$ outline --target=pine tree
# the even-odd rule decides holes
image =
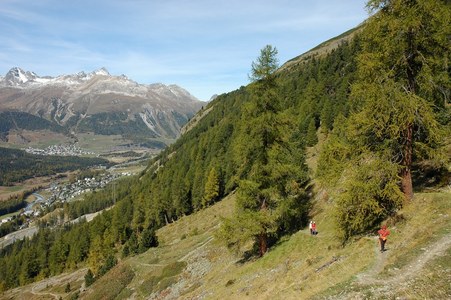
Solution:
[[[202,204],[205,207],[212,204],[213,202],[217,200],[219,196],[220,186],[219,176],[217,170],[216,172],[216,168],[212,167],[210,171],[206,181],[203,199]]]
[[[133,218],[131,223],[133,230],[135,230],[139,235],[143,229],[145,217],[144,200],[142,196],[141,196],[133,202]]]
[[[95,280],[93,272],[90,270],[92,269],[88,269],[88,270],[84,277],[85,281],[85,286],[88,287],[93,284]]]
[[[305,136],[307,146],[314,146],[318,141],[317,133],[316,130],[315,119],[313,118],[311,118],[309,123],[308,125],[306,137]]]
[[[98,272],[103,264],[105,260],[105,250],[103,246],[102,236],[96,236],[92,242],[90,248],[88,258],[88,264],[90,268],[94,274],[98,274]]]
[[[334,114],[332,105],[332,101],[330,99],[326,99],[322,108],[320,116],[321,124],[321,131],[324,133],[328,133],[333,127]]]
[[[155,230],[154,228],[146,228],[142,233],[141,239],[140,242],[140,247],[141,247],[146,250],[151,247],[155,247],[158,246],[158,239],[156,235]]]

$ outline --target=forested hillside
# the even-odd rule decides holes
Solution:
[[[9,111],[7,112],[0,112],[0,140],[5,140],[11,130],[19,130],[23,129],[30,130],[48,130],[60,133],[68,133],[67,129],[57,124],[42,118],[33,115],[28,113],[15,111]]]
[[[95,275],[100,275],[99,270],[107,263],[107,259],[118,255],[123,257],[145,251],[150,245],[157,245],[152,235],[155,229],[182,216],[199,210],[217,201],[237,188],[241,180],[245,178],[252,166],[247,163],[242,151],[248,144],[244,131],[251,117],[243,117],[243,109],[250,100],[252,93],[249,87],[242,87],[238,90],[219,96],[206,107],[210,112],[193,128],[149,163],[149,167],[138,178],[116,187],[117,204],[90,223],[75,224],[59,230],[41,232],[33,239],[2,250],[1,271],[0,277],[5,289],[87,264]],[[292,144],[296,167],[304,174],[300,182],[307,189],[308,177],[305,162],[305,147],[316,143],[316,132],[321,122],[332,127],[334,117],[340,113],[346,115],[349,109],[346,99],[355,69],[354,55],[358,49],[358,40],[343,44],[326,56],[316,58],[289,71],[275,73],[278,86],[279,117],[287,126],[286,138]],[[89,201],[112,198],[112,193],[110,189],[95,194]],[[65,213],[72,214],[73,208],[68,207]],[[305,220],[296,223],[298,227],[304,224]],[[29,256],[25,260],[19,258]]]
[[[316,177],[306,166],[306,148],[318,143],[318,132],[327,137],[319,162],[318,175],[323,186],[336,196],[337,220],[343,244],[351,237],[371,230],[386,217],[394,214],[410,196],[404,177],[407,171],[415,176],[414,169],[427,160],[439,176],[447,162],[442,147],[449,130],[449,78],[447,62],[450,54],[447,38],[449,34],[449,7],[442,1],[429,1],[425,4],[405,4],[401,1],[370,1],[370,5],[378,12],[365,26],[365,30],[337,47],[314,55],[287,68],[277,70],[277,50],[271,46],[264,48],[252,67],[254,78],[250,85],[218,97],[203,109],[210,110],[196,125],[149,163],[148,168],[137,178],[132,179],[119,186],[115,205],[91,222],[70,225],[58,230],[43,230],[35,237],[2,250],[0,262],[0,287],[6,289],[83,266],[89,266],[89,280],[100,277],[120,259],[144,251],[158,243],[155,237],[155,229],[221,200],[225,196],[237,190],[236,214],[224,222],[221,233],[230,248],[243,251],[242,246],[250,241],[255,245],[250,255],[263,254],[284,235],[294,232],[307,224],[312,194],[312,180]],[[403,10],[411,17],[421,11],[421,17],[433,19],[427,27],[410,20],[404,20]],[[387,31],[394,35],[401,28],[408,28],[398,41],[386,42],[383,36]],[[111,190],[104,190],[88,200],[111,198]],[[427,32],[433,34],[429,43],[423,43]],[[239,234],[236,227],[245,229]]]

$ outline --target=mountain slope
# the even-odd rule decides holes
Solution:
[[[393,295],[416,295],[422,298],[437,298],[449,296],[451,291],[445,284],[449,275],[450,242],[451,237],[449,217],[450,209],[446,203],[450,200],[451,193],[422,194],[418,195],[426,205],[411,204],[402,211],[405,218],[403,222],[392,223],[391,228],[393,233],[387,245],[389,250],[382,254],[377,251],[379,245],[375,235],[354,242],[342,248],[336,237],[334,225],[331,221],[332,208],[323,200],[317,199],[313,211],[321,212],[313,216],[318,223],[320,232],[318,236],[310,236],[307,229],[302,230],[284,240],[260,260],[242,261],[241,257],[230,254],[224,247],[210,232],[214,232],[218,214],[224,217],[233,206],[234,196],[207,212],[164,228],[159,233],[163,243],[162,249],[151,250],[145,254],[129,260],[133,269],[148,272],[146,276],[137,276],[130,284],[141,298],[147,294],[139,294],[139,288],[146,289],[145,281],[142,285],[140,280],[158,272],[156,266],[146,268],[145,263],[158,257],[158,264],[169,264],[176,262],[186,262],[186,266],[180,273],[175,283],[167,288],[161,289],[150,296],[166,298],[197,299],[205,297],[211,299],[300,299],[330,297],[341,292],[340,299],[347,299],[351,296],[361,295],[365,297],[371,293],[377,298],[389,297]],[[434,229],[418,228],[418,224],[428,219],[430,209],[435,209],[443,213],[435,219]],[[436,277],[431,282],[425,281],[424,274],[442,274],[444,278]],[[187,227],[197,234],[189,238],[190,233]],[[378,269],[375,273],[372,268],[375,264]],[[188,236],[188,242],[183,239],[184,235]],[[385,290],[388,283],[392,289]],[[416,263],[420,263],[420,268],[415,268]],[[438,289],[429,289],[432,285]],[[412,228],[417,228],[414,235]],[[365,282],[358,278],[366,278]]]
[[[29,241],[29,248],[15,250],[17,255],[0,260],[7,268],[0,268],[4,286],[9,288],[35,280],[50,273],[57,274],[71,268],[89,266],[101,278],[82,296],[89,298],[109,297],[128,298],[175,298],[180,295],[189,298],[255,298],[259,296],[263,298],[336,297],[357,293],[357,298],[369,297],[379,282],[376,277],[396,268],[407,274],[407,266],[416,259],[431,259],[433,255],[422,256],[418,251],[430,244],[431,253],[439,253],[447,248],[449,231],[449,191],[435,187],[436,194],[417,193],[420,201],[412,201],[386,221],[393,232],[389,242],[388,257],[384,260],[376,256],[377,243],[373,236],[374,224],[359,236],[351,236],[345,245],[338,237],[339,230],[334,218],[338,200],[319,188],[305,190],[309,200],[309,218],[315,220],[319,227],[319,236],[310,236],[305,228],[306,218],[299,219],[292,236],[279,236],[270,243],[271,250],[260,259],[255,259],[250,251],[238,256],[231,255],[213,233],[222,216],[228,216],[233,210],[236,188],[253,167],[239,151],[252,146],[246,135],[247,126],[254,116],[243,117],[243,111],[253,96],[252,87],[243,87],[238,90],[218,97],[208,104],[201,119],[176,142],[151,161],[147,169],[127,185],[119,186],[122,190],[116,205],[83,227],[77,225],[54,237],[51,251],[42,246],[36,251],[37,241]],[[317,151],[307,147],[318,146],[318,136],[331,136],[331,130],[338,131],[343,120],[350,113],[352,104],[348,96],[355,77],[355,57],[359,50],[358,40],[352,39],[322,56],[283,70],[276,75],[281,88],[276,92],[285,109],[276,121],[286,122],[290,127],[287,139],[298,147],[290,153],[303,168],[306,154]],[[422,291],[426,298],[450,293],[439,274],[448,279],[447,264],[435,261],[427,267],[437,288],[433,291]],[[225,199],[205,211],[204,197],[209,175],[214,171],[221,176],[215,183],[220,195],[216,200]],[[120,261],[119,265],[103,277],[97,271],[108,263],[114,254]],[[40,251],[41,257],[52,257],[51,264],[44,260],[36,260],[31,269],[28,260],[19,261],[18,257],[36,254]],[[159,228],[160,246],[147,250],[149,233]],[[51,288],[45,291],[42,284],[33,290],[39,293],[61,293]],[[76,246],[81,237],[85,237],[82,254]],[[434,216],[433,228],[418,226],[429,221]],[[388,264],[386,268],[374,267],[375,262]],[[74,284],[76,292],[82,280],[77,280]],[[315,167],[311,167],[312,181],[314,182]],[[393,282],[406,279],[395,275]],[[96,196],[108,197],[101,190]],[[358,282],[370,283],[368,288]],[[421,278],[415,281],[421,287]],[[392,249],[398,251],[391,257]]]
[[[451,209],[448,204],[451,198],[449,191],[423,193],[416,196],[419,201],[414,201],[402,210],[403,220],[390,220],[391,235],[387,244],[388,252],[379,253],[377,239],[374,234],[355,241],[343,248],[337,238],[332,216],[333,210],[324,194],[318,192],[312,215],[319,227],[319,235],[311,236],[306,228],[283,240],[260,260],[245,260],[230,253],[214,235],[222,217],[228,216],[233,212],[235,196],[231,195],[222,201],[207,209],[181,219],[160,229],[158,233],[160,246],[140,255],[124,260],[97,282],[87,289],[83,287],[85,269],[51,278],[26,286],[8,291],[3,294],[3,298],[40,297],[56,296],[65,298],[78,293],[81,299],[96,299],[100,297],[146,299],[265,299],[377,299],[397,297],[425,299],[445,299],[451,296],[449,284],[451,255]],[[433,211],[439,211],[430,227],[420,226],[429,221]],[[69,283],[70,292],[63,291]]]
[[[88,132],[104,135],[120,135],[136,141],[145,140],[152,138],[173,139],[180,135],[180,129],[196,112],[203,104],[183,89],[175,85],[168,86],[161,84],[141,85],[123,76],[112,76],[103,68],[87,74],[83,72],[73,75],[66,75],[55,77],[40,77],[34,73],[16,67],[11,69],[0,81],[0,112],[13,111],[30,114],[66,128],[67,132],[71,132],[75,135]],[[16,122],[19,129],[26,129],[30,124]],[[3,136],[7,136],[8,132],[3,131]]]
[[[0,260],[0,264],[4,263],[13,271],[0,274],[5,289],[25,284],[38,278],[52,274],[58,274],[74,266],[85,266],[89,262],[99,269],[107,256],[113,254],[126,256],[143,251],[148,248],[143,232],[150,232],[204,208],[203,199],[208,176],[215,168],[218,175],[219,196],[217,200],[234,192],[240,180],[244,178],[250,166],[243,159],[240,148],[248,146],[242,132],[247,119],[241,116],[252,94],[248,87],[243,87],[238,90],[219,96],[207,105],[206,110],[210,110],[194,127],[150,162],[148,167],[139,177],[132,180],[129,185],[117,186],[123,192],[117,199],[116,205],[89,223],[66,228],[60,235],[52,234],[50,239],[52,246],[37,246],[47,238],[37,238],[29,242],[25,248],[17,248],[15,254],[11,256],[6,252]],[[280,83],[281,106],[286,109],[281,115],[288,123],[290,127],[288,134],[297,148],[292,154],[300,168],[305,169],[304,159],[305,136],[310,123],[316,119],[321,121],[347,111],[346,95],[353,72],[353,52],[357,48],[350,44],[344,44],[322,60],[311,61],[300,68],[287,72],[280,72],[277,79]],[[30,269],[24,265],[25,260],[18,261],[11,258],[27,251],[44,255],[52,258],[48,261],[36,260],[36,269]],[[96,197],[108,199],[112,195],[107,190],[96,193]],[[321,113],[321,107],[326,107],[333,103],[331,114]],[[98,253],[99,249],[103,252],[94,263],[91,253]],[[298,228],[308,221],[304,219],[292,226]],[[63,265],[55,261],[56,256],[61,258]],[[86,243],[81,250],[77,245],[81,242]],[[70,249],[69,252],[59,253],[63,249]],[[309,191],[305,197],[310,197]]]

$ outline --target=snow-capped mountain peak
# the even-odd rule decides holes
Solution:
[[[104,67],[101,68],[92,72],[95,75],[99,75],[110,76],[110,74],[106,68]]]
[[[76,76],[81,77],[86,77],[86,73],[83,71],[82,71],[78,73],[77,72]]]
[[[18,67],[11,68],[4,78],[2,78],[2,81],[6,81],[7,84],[14,86],[19,85],[25,83],[29,81],[32,81],[38,77],[34,72],[25,71]]]
[[[7,86],[19,88],[32,87],[39,87],[43,85],[76,85],[88,81],[97,76],[103,76],[113,78],[117,76],[111,76],[107,69],[103,67],[89,73],[82,71],[76,74],[70,75],[61,75],[56,77],[52,77],[48,76],[42,77],[38,76],[36,73],[24,70],[18,67],[14,67],[8,71],[5,77],[0,77],[0,86]],[[123,79],[129,79],[124,76],[119,77]]]
[[[198,100],[187,91],[176,85],[166,85],[161,83],[147,84],[140,84],[130,79],[124,75],[118,76],[110,75],[107,69],[103,67],[88,73],[82,71],[75,74],[67,75],[62,75],[55,77],[46,76],[40,77],[33,72],[25,71],[19,67],[15,67],[10,70],[4,78],[0,78],[0,88],[5,87],[11,87],[15,89],[35,91],[42,89],[59,89],[63,88],[69,94],[77,95],[77,97],[84,95],[113,95],[117,97],[137,97],[145,99],[150,97],[154,99],[158,99],[166,101],[171,101],[176,98],[179,103],[196,103]]]
[[[130,133],[134,130],[150,138],[157,137],[174,138],[179,135],[181,126],[192,117],[203,104],[181,87],[175,85],[153,84],[141,84],[129,79],[124,75],[118,76],[112,75],[104,68],[99,69],[88,73],[82,72],[54,77],[46,76],[41,77],[32,72],[28,72],[18,68],[12,68],[4,78],[0,77],[0,112],[11,110],[19,111],[55,122],[62,126],[69,126],[71,131],[76,132],[80,129],[85,131],[108,135]]]

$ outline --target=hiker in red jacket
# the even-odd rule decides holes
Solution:
[[[387,240],[387,238],[390,233],[390,231],[388,230],[386,225],[382,225],[380,230],[378,230],[380,246],[380,251],[383,252],[385,251],[385,244]]]
[[[318,232],[317,231],[316,223],[313,221],[312,226],[311,224],[312,229],[311,227],[312,233],[313,235],[317,235]]]

